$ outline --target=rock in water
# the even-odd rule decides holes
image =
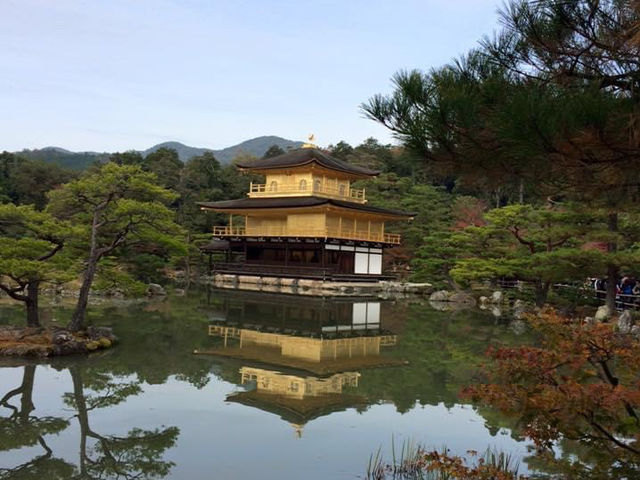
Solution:
[[[441,291],[437,291],[432,293],[429,298],[429,301],[438,302],[448,302],[451,295],[450,291],[442,290]]]
[[[608,306],[604,305],[603,305],[598,308],[594,317],[594,319],[598,322],[603,322],[607,320],[611,315],[611,312]]]
[[[151,295],[152,296],[156,295],[163,296],[167,294],[166,290],[161,285],[153,283],[149,283],[147,290],[147,295]]]
[[[630,311],[626,310],[618,317],[618,328],[621,333],[630,333],[633,326],[633,319]]]
[[[432,309],[439,311],[449,311],[453,308],[450,302],[437,301],[433,301],[429,300],[429,304]]]
[[[457,292],[450,296],[449,299],[450,302],[474,306],[476,305],[476,301],[474,297],[468,293],[462,292]]]

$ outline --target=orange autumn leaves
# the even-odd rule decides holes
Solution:
[[[484,368],[489,382],[467,387],[463,394],[475,401],[492,406],[504,413],[518,417],[522,434],[530,438],[540,452],[549,451],[560,440],[578,441],[598,453],[589,457],[588,468],[601,472],[635,470],[640,464],[640,342],[635,336],[618,332],[614,324],[606,323],[590,323],[563,317],[550,310],[530,319],[532,327],[539,335],[538,345],[492,349],[488,353],[492,363]]]

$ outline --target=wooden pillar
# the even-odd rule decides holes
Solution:
[[[371,240],[371,221],[369,218],[368,223],[368,235],[367,239],[370,240]]]
[[[285,266],[289,265],[288,264],[289,258],[289,253],[288,244],[289,243],[285,242]]]
[[[342,216],[339,216],[338,229],[338,235],[341,236],[342,234]]]

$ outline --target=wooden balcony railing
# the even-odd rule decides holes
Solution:
[[[290,229],[284,226],[270,227],[252,227],[248,228],[241,226],[213,226],[213,235],[216,237],[243,237],[247,236],[256,237],[302,237],[325,238],[335,238],[359,241],[365,241],[378,242],[399,245],[402,237],[398,234],[373,232],[329,228],[321,229]]]
[[[332,198],[361,203],[366,203],[365,189],[360,189],[348,188],[344,185],[339,187],[317,184],[260,184],[250,183],[249,197],[254,198],[262,197],[305,196],[315,195]]]

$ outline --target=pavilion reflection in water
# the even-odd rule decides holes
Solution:
[[[238,359],[246,363],[239,370],[241,384],[254,387],[248,390],[237,392],[227,397],[228,401],[247,405],[277,414],[292,425],[299,437],[305,424],[316,418],[349,408],[366,407],[366,397],[353,392],[357,389],[360,376],[358,369],[397,365],[403,362],[383,354],[383,350],[396,344],[397,336],[386,328],[382,319],[386,306],[376,299],[309,299],[285,295],[243,294],[236,296],[224,293],[222,305],[214,312],[209,328],[209,336],[218,337],[218,347],[203,353]]]

